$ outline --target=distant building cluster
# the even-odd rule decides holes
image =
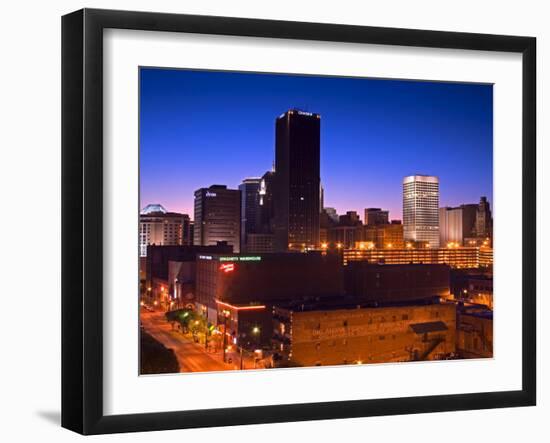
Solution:
[[[478,204],[464,204],[456,208],[440,207],[439,177],[416,174],[403,178],[403,220],[390,220],[389,211],[379,208],[365,208],[363,222],[358,213],[351,210],[339,216],[334,208],[324,207],[320,171],[320,114],[291,109],[277,118],[275,124],[275,156],[273,169],[257,177],[245,178],[237,189],[229,189],[226,185],[216,184],[196,190],[194,194],[194,216],[192,222],[187,214],[168,213],[161,205],[149,205],[142,212],[140,222],[140,255],[146,256],[146,245],[214,245],[220,241],[226,241],[237,252],[260,253],[316,250],[329,248],[354,249],[360,242],[376,249],[428,248],[475,246],[491,247],[492,241],[492,216],[487,198],[483,196]]]
[[[404,177],[402,184],[403,220],[391,220],[389,211],[382,208],[364,208],[363,220],[354,209],[339,215],[335,209],[324,206],[324,193],[320,173],[320,115],[291,108],[276,119],[274,168],[260,175],[243,179],[237,190],[217,183],[194,191],[194,217],[167,212],[161,205],[148,205],[140,215],[141,294],[143,303],[165,310],[191,309],[201,314],[209,326],[223,335],[224,360],[229,352],[259,349],[266,352],[273,366],[306,366],[492,356],[492,213],[485,196],[476,204],[463,204],[457,207],[440,207],[439,177],[417,174]]]

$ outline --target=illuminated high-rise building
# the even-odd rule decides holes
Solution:
[[[180,213],[168,212],[161,204],[148,204],[140,213],[139,241],[140,257],[147,257],[147,245],[188,245],[192,244],[190,221],[189,215]]]
[[[430,247],[439,247],[440,242],[439,225],[439,177],[423,175],[406,176],[403,180],[403,219],[404,239],[412,241],[427,241]]]
[[[213,185],[208,188],[202,188],[195,191],[194,198],[194,245],[201,246],[217,245],[220,242],[225,242],[233,247],[234,252],[240,252],[241,202],[240,191],[229,189],[224,185]]]
[[[274,196],[274,221],[275,247],[276,251],[285,251],[289,249],[303,250],[319,247],[320,240],[320,191],[321,187],[320,174],[320,115],[293,109],[286,112],[276,119],[275,189]]]

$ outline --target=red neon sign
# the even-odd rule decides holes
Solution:
[[[233,263],[230,263],[226,264],[222,264],[219,269],[225,273],[232,272],[235,270],[235,266]]]
[[[216,303],[231,309],[238,310],[259,310],[264,309],[267,307],[265,305],[261,305],[241,306],[237,306],[215,299]]]

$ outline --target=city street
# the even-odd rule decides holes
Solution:
[[[183,336],[180,332],[173,330],[170,324],[165,319],[164,312],[149,312],[142,309],[140,315],[140,319],[145,330],[158,341],[168,348],[173,349],[180,365],[180,372],[200,372],[215,371],[234,370],[233,365],[226,364],[222,362],[218,355],[211,355],[205,352],[204,346],[193,342]]]

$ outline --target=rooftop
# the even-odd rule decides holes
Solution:
[[[418,306],[423,306],[436,304],[440,304],[440,297],[436,296],[426,299],[386,302],[366,301],[357,297],[347,296],[335,296],[331,297],[321,297],[313,299],[274,303],[275,307],[295,312],[346,310],[372,308],[386,308],[395,307]]]
[[[165,213],[167,212],[165,208],[160,204],[148,204],[146,207],[141,210],[141,214],[143,215],[155,213]]]

